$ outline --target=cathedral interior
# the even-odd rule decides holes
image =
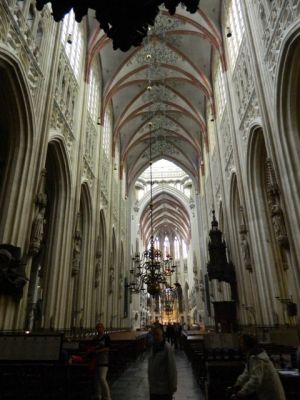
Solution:
[[[7,371],[7,364],[29,356],[3,350],[13,340],[44,339],[47,347],[56,346],[53,338],[77,342],[93,335],[97,323],[102,322],[122,351],[125,337],[137,354],[141,351],[144,334],[155,320],[162,324],[179,324],[183,327],[185,355],[178,361],[190,380],[196,370],[196,378],[176,399],[219,399],[206,382],[202,366],[207,360],[207,352],[199,356],[204,342],[208,348],[223,349],[221,357],[227,360],[224,349],[233,347],[239,332],[254,334],[282,359],[282,353],[290,353],[292,365],[295,350],[300,344],[300,112],[300,0],[213,0],[185,1],[172,8],[169,1],[159,3],[158,15],[145,8],[140,9],[150,20],[134,35],[136,16],[129,6],[114,11],[123,25],[119,31],[101,19],[102,10],[59,7],[72,1],[0,0],[0,371]],[[300,374],[286,391],[288,399],[300,399]],[[111,383],[131,364],[127,354],[111,373]],[[127,399],[117,387],[113,399]],[[188,396],[185,392],[195,384],[195,391]],[[198,393],[198,381],[207,388]],[[88,379],[77,372],[76,379]],[[7,399],[14,399],[7,387]],[[146,398],[142,391],[135,399]],[[60,395],[54,399],[77,397]],[[30,343],[27,352],[34,352]]]

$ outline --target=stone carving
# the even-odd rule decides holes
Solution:
[[[267,158],[266,163],[266,188],[267,194],[270,213],[273,226],[274,230],[275,237],[279,245],[283,247],[289,247],[289,243],[285,224],[283,212],[280,203],[280,194],[276,176],[272,161],[270,158]]]
[[[241,243],[240,241],[241,249],[241,254],[243,263],[246,269],[250,272],[252,272],[252,266],[250,248],[247,237],[247,231],[248,233],[245,215],[243,206],[240,206],[239,210],[240,212],[239,222],[240,224],[239,228],[239,232],[241,235]]]
[[[244,233],[241,237],[241,249],[242,259],[245,267],[248,271],[252,271],[252,265],[251,260],[249,243],[248,242],[245,234]]]
[[[276,239],[280,246],[286,246],[288,245],[288,241],[286,229],[284,219],[283,212],[279,204],[274,203],[271,207],[271,214],[272,222]]]
[[[6,1],[1,1],[0,6],[1,23],[0,32],[0,41],[12,51],[13,51],[20,61],[26,73],[31,94],[34,101],[34,105],[37,106],[37,90],[42,79],[43,74],[39,64],[39,52],[37,48],[37,38],[32,36],[32,34],[29,23],[33,21],[27,19],[19,8],[20,7],[10,8]],[[51,13],[44,13],[44,17],[47,18]]]
[[[201,270],[200,275],[200,279],[199,288],[201,295],[201,299],[204,304],[205,300],[205,288],[203,276],[203,272]]]
[[[41,208],[39,208],[38,212],[34,220],[32,228],[32,232],[30,246],[30,254],[35,255],[39,253],[39,252],[44,235],[44,226],[46,222],[45,217],[45,207]]]
[[[189,201],[189,206],[191,210],[193,217],[195,217],[195,205],[196,207],[194,199],[191,197]]]
[[[97,244],[96,258],[95,271],[95,276],[94,287],[96,288],[99,286],[101,273],[102,271],[102,258],[101,247],[100,238],[98,235]]]
[[[258,101],[258,99],[255,91],[254,88],[245,113],[241,121],[240,128],[241,135],[244,142],[244,149],[246,149],[246,147],[248,140],[250,132],[250,128],[251,124],[256,118],[260,116],[260,111]]]
[[[138,213],[139,209],[139,202],[137,199],[134,204],[134,207],[133,208],[136,213]]]
[[[272,0],[270,14],[266,17],[261,1],[258,0],[256,5],[258,12],[263,24],[263,33],[262,40],[265,47],[265,59],[266,65],[273,81],[275,79],[276,67],[278,64],[279,51],[287,29],[290,26],[296,21],[300,14],[300,0]]]
[[[123,295],[123,282],[124,280],[123,275],[121,272],[119,275],[118,290],[119,293],[118,294],[119,299],[122,299]]]
[[[84,157],[89,166],[92,172],[94,169],[94,159],[95,151],[96,129],[94,123],[90,115],[88,115],[87,126],[86,132],[85,151]]]
[[[245,217],[244,208],[245,207],[241,206],[239,208],[240,215],[239,219],[240,225],[240,233],[242,234],[246,234],[247,232],[246,218]]]
[[[75,140],[73,129],[75,107],[77,96],[78,98],[79,87],[67,57],[63,48],[62,49],[60,54],[54,99],[51,121],[51,127],[55,130],[61,132],[65,139],[70,159],[72,155],[73,144]]]
[[[225,165],[225,174],[228,179],[230,179],[231,173],[234,168],[234,159],[233,154],[232,139],[230,126],[228,114],[227,110],[225,110],[222,122],[220,127],[220,131],[224,142],[223,150]]]
[[[198,265],[196,255],[194,252],[193,257],[193,273],[196,274],[197,274],[198,270],[198,266],[197,263]],[[196,277],[193,278],[196,279]]]
[[[80,224],[80,213],[77,214],[76,229],[74,239],[73,255],[72,262],[72,276],[74,276],[78,275],[80,270],[81,252],[81,248],[82,238]]]
[[[101,178],[100,187],[101,193],[100,191],[101,199],[101,205],[106,208],[108,203],[109,196],[108,189],[108,185],[109,181],[108,180],[109,166],[109,162],[107,157],[105,153],[103,152],[102,156],[101,169]]]
[[[6,295],[10,295],[16,298],[16,299],[20,299],[23,293],[23,288],[28,280],[26,276],[25,269],[25,265],[21,263],[21,248],[8,244],[0,244],[0,291]]]
[[[235,89],[236,95],[238,102],[238,113],[241,121],[246,111],[252,95],[253,89],[253,78],[251,68],[250,58],[248,48],[245,37],[244,37],[242,41],[233,76],[233,84]]]
[[[234,170],[234,162],[233,151],[231,151],[228,161],[225,168],[225,173],[228,180],[230,179],[231,175]]]
[[[109,292],[110,294],[113,293],[113,287],[115,278],[115,274],[114,267],[112,266],[110,267],[109,276]]]
[[[84,179],[86,179],[88,183],[90,188],[92,189],[94,186],[95,176],[92,170],[90,165],[87,161],[84,155],[83,160],[83,172],[82,174]]]
[[[45,214],[47,202],[47,194],[45,193],[46,177],[46,169],[42,169],[38,192],[36,199],[36,204],[37,210],[36,215],[34,219],[32,227],[30,245],[29,250],[29,254],[34,255],[38,254],[40,250],[41,245],[44,235],[44,226],[46,222],[45,218]]]
[[[117,179],[114,176],[113,181],[113,191],[112,198],[113,202],[112,209],[112,214],[113,220],[116,225],[119,220],[119,201],[118,203],[119,195],[119,187]]]

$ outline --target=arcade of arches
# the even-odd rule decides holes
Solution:
[[[179,6],[173,18],[163,8],[142,46],[125,52],[115,51],[91,13],[78,25],[71,11],[60,24],[53,21],[49,4],[39,13],[35,8],[35,1],[2,0],[0,4],[0,233],[1,254],[0,277],[0,330],[68,330],[74,328],[92,329],[100,319],[109,328],[139,329],[158,317],[164,321],[177,321],[207,329],[215,326],[215,303],[234,303],[238,326],[295,326],[299,323],[300,301],[300,124],[299,113],[300,91],[300,0],[252,0],[201,0],[198,12],[192,15]],[[165,255],[170,254],[177,268],[172,280],[180,286],[172,313],[166,313],[160,303],[144,293],[130,293],[128,289],[133,256],[148,247],[151,234],[149,211],[150,196],[149,149],[151,137],[153,165],[153,226],[155,246]],[[211,272],[210,233],[213,217],[226,243],[224,271]],[[20,262],[19,269],[8,270],[6,264],[9,250]],[[228,329],[221,322],[219,329]]]

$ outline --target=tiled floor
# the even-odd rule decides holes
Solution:
[[[147,358],[145,360],[137,362],[129,367],[124,373],[112,386],[111,390],[112,396],[112,400],[148,400],[149,398],[147,376]],[[175,400],[202,400],[203,398],[200,390],[194,378],[190,364],[185,355],[181,350],[176,353],[176,360],[178,376],[178,389],[175,395]]]

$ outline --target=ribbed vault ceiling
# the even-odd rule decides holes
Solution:
[[[219,52],[224,63],[221,36],[219,30],[220,8],[221,0],[201,0],[198,12],[192,15],[178,6],[176,15],[172,18],[163,8],[153,28],[148,32],[148,36],[141,47],[131,49],[125,53],[113,50],[111,42],[99,28],[97,23],[89,17],[90,34],[87,70],[88,72],[95,56],[100,55],[103,76],[102,121],[107,108],[111,103],[114,117],[113,147],[119,142],[121,167],[126,170],[128,189],[148,165],[149,155],[150,131],[153,145],[153,160],[164,158],[172,161],[186,171],[197,185],[199,181],[199,167],[202,156],[202,148],[207,139],[206,118],[206,106],[207,102],[214,107],[211,77],[212,48]],[[172,199],[163,196],[156,200],[161,208],[164,200],[166,208],[170,206]],[[182,234],[187,235],[185,218],[182,213]],[[170,218],[168,223],[172,224]]]
[[[177,235],[188,242],[190,239],[190,218],[185,206],[181,201],[171,194],[170,194],[163,191],[153,197],[153,232],[154,236],[160,235],[162,233],[171,236],[170,233],[177,232]],[[150,210],[148,202],[141,216],[140,222],[141,236],[145,243],[148,243],[151,235]]]

